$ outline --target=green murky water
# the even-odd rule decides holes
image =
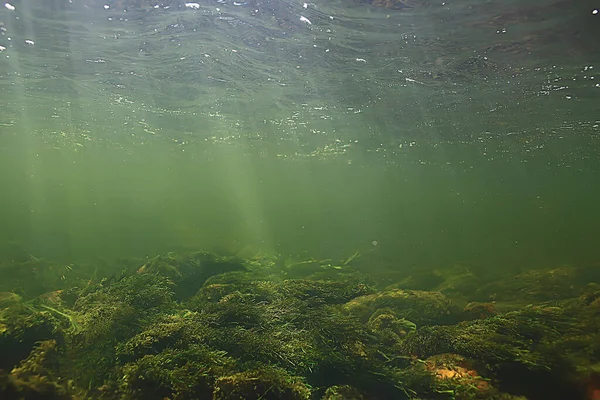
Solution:
[[[37,253],[64,259],[142,255],[181,247],[314,254],[327,257],[367,250],[390,262],[409,265],[466,262],[496,267],[505,263],[554,264],[597,259],[598,206],[598,70],[597,19],[591,6],[564,1],[528,2],[413,2],[410,9],[390,10],[352,2],[277,2],[204,3],[187,7],[181,2],[24,2],[2,10],[1,60],[0,241],[20,241]]]

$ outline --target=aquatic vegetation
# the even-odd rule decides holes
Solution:
[[[0,370],[0,387],[3,398],[12,399],[42,399],[65,400],[79,398],[77,390],[70,382],[56,377],[54,368],[57,361],[59,349],[56,340],[46,340],[38,343],[32,350],[28,357],[21,362],[18,367],[14,368],[8,374]]]
[[[0,349],[3,355],[0,367],[0,395],[6,398],[16,393],[60,399],[184,399],[211,398],[216,400],[243,399],[502,399],[506,400],[580,398],[594,388],[600,355],[600,291],[595,283],[581,285],[578,295],[558,301],[516,306],[524,300],[516,298],[512,304],[466,301],[463,294],[454,291],[455,299],[439,291],[373,287],[356,271],[339,269],[292,279],[283,270],[278,274],[270,258],[247,260],[215,256],[209,253],[171,254],[150,259],[142,269],[133,262],[115,276],[61,290],[53,290],[27,301],[8,293],[0,311]],[[443,287],[447,279],[434,284]]]
[[[237,398],[249,399],[292,400],[307,400],[311,399],[311,390],[300,378],[289,375],[285,370],[271,367],[262,367],[258,369],[247,371],[228,376],[220,377],[215,383],[215,387],[212,398],[215,400],[227,400]]]
[[[412,290],[391,289],[360,297],[348,302],[343,308],[348,312],[357,315],[365,322],[378,310],[382,308],[388,309],[395,316],[406,319],[420,325],[443,324],[457,322],[460,318],[460,310],[456,304],[441,293]]]
[[[245,261],[236,257],[223,257],[207,252],[197,252],[186,255],[178,255],[174,253],[170,253],[164,256],[160,255],[149,260],[136,270],[138,274],[157,274],[168,278],[176,284],[174,288],[174,294],[177,299],[182,300],[193,296],[196,292],[209,277],[215,275],[233,271],[242,271],[246,269]]]
[[[322,400],[363,400],[363,395],[357,390],[351,386],[347,385],[335,385],[330,387],[326,390]]]
[[[540,270],[541,269],[526,271],[498,281],[490,282],[482,286],[473,294],[473,298],[485,300],[510,301],[516,299],[539,302],[543,301],[567,299],[579,296],[582,287],[590,282],[600,282],[600,273],[597,268],[585,268],[569,266],[560,267]]]
[[[485,303],[479,302],[470,302],[464,306],[463,311],[465,319],[480,319],[490,317],[498,314],[498,311],[494,302],[489,302]]]
[[[63,312],[49,306],[45,305],[41,305],[40,307],[44,308],[63,317],[67,319],[70,325],[69,330],[68,328],[69,333],[77,334],[81,332],[82,328],[79,323],[77,315],[72,313]]]
[[[10,292],[0,292],[0,309],[5,308],[13,304],[19,303],[22,299],[21,298],[18,294]]]
[[[598,338],[596,335],[586,337],[578,346],[572,347],[572,335],[581,331],[580,323],[575,316],[578,312],[572,305],[568,307],[549,305],[547,306],[530,306],[518,311],[450,326],[431,326],[420,329],[408,336],[399,347],[407,354],[412,354],[420,358],[426,358],[438,354],[452,353],[467,357],[484,373],[500,382],[500,388],[529,396],[535,391],[544,393],[550,398],[561,393],[566,398],[573,395],[571,390],[577,391],[575,382],[587,373],[577,377],[575,360],[579,361],[579,368],[588,363],[595,357],[582,348],[589,349]],[[586,351],[588,358],[581,357],[581,351]]]
[[[124,364],[118,368],[119,372],[117,380],[109,383],[103,390],[107,398],[116,397],[118,392],[120,398],[130,399],[147,398],[156,398],[161,399],[167,397],[179,399],[210,398],[213,392],[216,379],[231,372],[234,361],[223,352],[215,351],[203,345],[193,344],[184,349],[178,348],[166,348],[157,354],[147,354],[134,361]]]
[[[40,312],[33,309],[22,304],[14,304],[0,311],[0,346],[2,357],[0,357],[0,369],[9,370],[18,365],[20,361],[26,358],[37,343],[46,340],[60,340],[62,337],[61,331],[56,328],[60,323],[50,312]]]

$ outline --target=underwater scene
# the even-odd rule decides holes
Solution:
[[[10,0],[0,3],[0,400],[600,400],[600,2],[591,0]]]

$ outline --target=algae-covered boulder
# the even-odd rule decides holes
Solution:
[[[104,388],[104,397],[108,398],[135,399],[154,399],[161,400],[167,398],[180,400],[187,399],[211,399],[217,377],[234,373],[235,361],[222,352],[212,350],[202,345],[191,345],[185,349],[166,349],[158,354],[148,354],[133,362],[126,364],[119,369],[119,383],[115,388]]]
[[[347,385],[336,385],[328,388],[327,389],[322,399],[323,400],[363,400],[364,396],[356,389],[351,386]]]
[[[210,284],[201,289],[196,296],[187,303],[188,308],[204,318],[207,329],[202,340],[215,348],[223,350],[245,362],[258,362],[279,366],[297,374],[308,373],[321,363],[336,364],[337,373],[347,370],[362,356],[356,354],[358,344],[369,339],[363,326],[356,319],[341,312],[340,307],[342,303],[370,289],[357,283],[348,284],[332,281],[285,280],[280,282],[260,281]]]
[[[0,311],[0,369],[10,370],[18,364],[21,360],[25,359],[38,342],[55,339],[56,340],[61,340],[62,336],[61,332],[57,329],[58,322],[50,312],[43,311],[39,312],[32,308],[21,304],[14,304]]]
[[[143,264],[137,271],[138,274],[157,274],[168,278],[175,283],[173,290],[176,300],[184,300],[194,295],[202,286],[209,277],[220,274],[233,271],[242,271],[246,269],[245,260],[235,257],[223,257],[207,252],[197,252],[192,254],[180,255],[172,253],[155,257]]]
[[[425,325],[454,323],[460,320],[461,312],[459,308],[450,300],[441,293],[412,290],[392,289],[359,297],[357,297],[347,302],[344,306],[344,310],[350,314],[358,316],[362,321],[367,322],[375,313],[379,314],[381,309],[386,309],[388,314],[392,315],[400,320],[410,321],[418,326]]]
[[[135,361],[147,355],[156,355],[166,350],[187,350],[192,346],[206,341],[216,328],[210,326],[210,319],[198,313],[186,310],[182,310],[173,314],[157,315],[143,330],[127,339],[116,344],[116,355],[119,361],[126,363]]]
[[[76,324],[76,329],[70,329],[65,338],[67,344],[64,357],[70,361],[63,365],[66,374],[76,374],[80,382],[84,382],[84,386],[96,388],[103,384],[107,376],[115,371],[116,349],[117,344],[127,340],[146,328],[155,317],[172,312],[176,305],[173,299],[172,282],[163,277],[154,275],[136,274],[130,276],[122,276],[104,280],[88,288],[75,302],[72,309],[51,309],[52,314],[60,313],[62,317],[66,316],[71,322]]]
[[[462,356],[455,354],[447,353],[430,357],[424,360],[414,360],[411,366],[397,371],[398,379],[406,385],[406,391],[409,399],[456,400],[532,400],[527,398],[500,391],[493,384],[492,380],[482,375],[474,363]]]
[[[259,369],[242,372],[235,374],[221,377],[216,381],[213,396],[213,400],[236,400],[240,399],[249,400],[309,400],[311,397],[311,391],[301,378],[290,375],[283,370],[271,367],[263,367]]]
[[[481,286],[470,295],[476,300],[487,301],[491,300],[515,302],[538,302],[567,299],[579,296],[582,288],[589,283],[600,282],[600,268],[588,267],[562,266],[554,268],[529,270],[512,276],[507,276]]]
[[[499,314],[499,313],[494,302],[489,302],[485,303],[479,302],[470,302],[464,306],[463,311],[463,316],[465,320],[481,319],[488,318]]]
[[[21,296],[15,293],[11,292],[0,292],[0,310],[1,310],[10,306],[18,303],[22,300]]]
[[[441,354],[427,358],[425,361],[425,368],[435,376],[437,385],[440,391],[452,391],[457,398],[473,399],[482,398],[497,398],[492,396],[498,394],[490,384],[488,380],[484,379],[465,357],[454,354]]]
[[[62,379],[55,376],[59,350],[56,341],[52,339],[39,342],[32,350],[26,359],[21,362],[19,366],[6,373],[0,370],[0,398],[5,399],[36,399],[59,400],[70,400],[76,398],[76,389],[71,382],[66,379]]]
[[[594,345],[600,338],[597,334],[573,341],[573,335],[577,335],[582,329],[584,322],[575,317],[577,305],[566,307],[553,305],[527,307],[522,310],[450,326],[429,326],[418,329],[405,337],[400,345],[396,347],[402,354],[422,358],[429,358],[433,356],[450,353],[464,357],[484,375],[495,380],[499,390],[530,398],[549,399],[583,398],[576,371],[590,365],[599,357],[593,354]]]

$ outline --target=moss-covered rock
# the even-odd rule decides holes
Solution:
[[[173,283],[163,277],[144,274],[128,276],[104,280],[88,289],[85,294],[77,299],[72,310],[62,310],[61,313],[68,315],[78,324],[79,329],[71,332],[66,336],[67,346],[65,357],[70,362],[63,365],[64,374],[77,374],[78,380],[90,388],[99,388],[107,378],[116,376],[116,345],[134,336],[150,324],[153,318],[172,312],[176,307],[172,292]]]
[[[48,340],[53,340],[62,341],[62,335],[58,328],[59,323],[50,312],[36,310],[23,304],[14,304],[0,311],[0,369],[10,370],[17,365],[30,354],[36,343]]]
[[[496,380],[500,390],[533,398],[582,398],[581,390],[574,375],[576,357],[581,366],[589,364],[596,356],[585,362],[581,359],[582,346],[587,346],[588,351],[598,337],[589,335],[578,344],[574,343],[569,334],[579,332],[579,322],[571,313],[575,309],[549,305],[543,307],[533,306],[517,311],[484,319],[466,322],[451,326],[430,326],[421,328],[405,337],[398,349],[403,354],[424,358],[447,353],[451,353],[466,357],[487,376]]]
[[[309,400],[311,397],[311,389],[303,382],[302,378],[293,376],[281,369],[270,367],[263,367],[258,369],[246,371],[231,375],[221,377],[215,382],[215,386],[213,394],[213,400],[292,400]]]
[[[242,271],[246,269],[245,261],[237,257],[223,257],[207,252],[197,252],[192,254],[180,255],[172,253],[155,257],[143,264],[137,271],[138,274],[142,274],[159,275],[167,278],[175,283],[173,290],[176,300],[184,300],[194,295],[202,286],[209,277],[220,274],[233,271]]]
[[[555,268],[530,270],[490,282],[482,286],[472,293],[471,297],[475,300],[488,301],[492,300],[525,303],[567,299],[580,296],[583,287],[591,282],[600,282],[600,269],[569,266],[561,266]]]
[[[349,385],[337,385],[327,388],[323,397],[322,400],[363,400],[364,396],[356,389]]]
[[[350,314],[355,315],[362,321],[367,322],[375,313],[379,314],[382,309],[399,319],[409,321],[419,326],[423,325],[446,324],[456,323],[461,317],[461,309],[440,292],[430,292],[411,290],[391,289],[380,292],[354,298],[344,305],[344,310]]]
[[[524,395],[528,400],[584,399],[596,390],[600,361],[600,288],[593,280],[595,272],[580,268],[567,269],[570,287],[543,298],[543,288],[559,289],[554,279],[539,279],[539,270],[520,273],[527,281],[505,290],[516,298],[492,302],[488,290],[503,290],[515,280],[514,275],[487,281],[469,268],[454,266],[414,280],[400,284],[376,291],[360,274],[345,269],[322,269],[292,280],[288,271],[276,272],[277,263],[268,257],[249,260],[216,256],[210,253],[165,254],[140,266],[139,261],[123,264],[116,276],[45,291],[34,298],[10,292],[1,297],[0,318],[0,397],[75,399],[82,392],[90,399],[270,399],[452,399],[515,400]],[[19,263],[32,261],[26,257]]]
[[[23,360],[18,367],[12,369],[10,373],[3,373],[0,369],[0,398],[5,399],[36,399],[59,400],[70,400],[78,398],[76,388],[68,380],[56,378],[55,374],[57,370],[58,354],[58,346],[56,340],[45,340],[37,344],[26,359]]]
[[[1,310],[10,306],[14,304],[19,304],[22,300],[21,296],[15,293],[11,292],[0,292],[0,310]]]
[[[168,398],[180,400],[186,399],[211,398],[215,386],[215,382],[218,377],[232,373],[235,366],[235,361],[222,352],[212,350],[202,345],[191,345],[184,350],[176,349],[166,349],[158,354],[146,354],[134,362],[128,363],[119,368],[119,384],[112,392],[105,388],[104,397],[110,398],[109,394],[124,399],[161,399]]]

